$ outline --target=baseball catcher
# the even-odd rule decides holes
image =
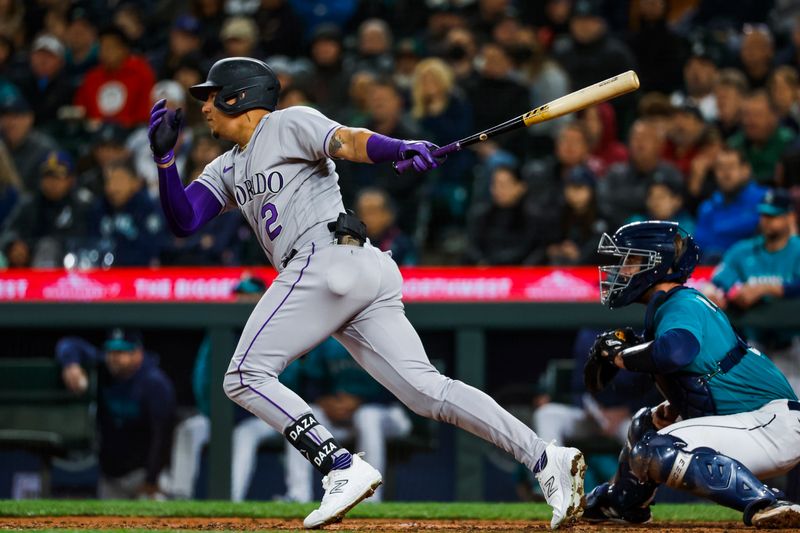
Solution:
[[[598,253],[615,258],[614,264],[600,267],[601,302],[614,309],[638,302],[646,305],[644,334],[640,337],[630,328],[621,328],[598,335],[583,373],[588,390],[597,391],[607,385],[619,368],[652,374],[665,401],[656,407],[640,409],[633,417],[627,443],[620,455],[618,469],[612,481],[601,485],[588,495],[584,520],[641,523],[651,519],[650,505],[659,485],[663,484],[741,511],[746,526],[800,528],[800,505],[785,500],[783,494],[760,481],[785,473],[800,462],[800,402],[784,376],[766,356],[748,345],[734,330],[724,312],[699,292],[685,285],[699,259],[699,249],[692,237],[673,222],[646,221],[624,225],[612,235],[604,234],[599,244]]]

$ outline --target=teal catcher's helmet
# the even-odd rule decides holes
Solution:
[[[598,253],[619,258],[618,263],[599,267],[600,279],[601,302],[611,308],[619,308],[639,300],[646,291],[656,283],[673,281],[681,282],[688,278],[699,261],[700,249],[692,237],[675,222],[657,221],[645,221],[631,223],[620,227],[613,235],[603,234],[598,247]]]

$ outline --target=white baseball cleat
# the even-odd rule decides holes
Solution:
[[[800,528],[800,505],[791,502],[779,500],[775,503],[755,513],[751,519],[752,525],[758,528],[780,528],[793,529]]]
[[[376,469],[360,458],[361,454],[353,454],[351,467],[344,469],[332,470],[322,479],[322,484],[325,491],[319,508],[311,512],[304,520],[304,527],[308,529],[319,528],[329,524],[341,521],[345,514],[356,505],[373,494],[376,488],[382,484],[382,476]]]
[[[553,515],[551,521],[551,529],[555,529],[575,523],[582,515],[585,504],[584,491],[584,478],[586,467],[582,452],[575,448],[560,447],[551,442],[545,449],[547,464],[536,476],[541,487],[546,501],[553,509]]]

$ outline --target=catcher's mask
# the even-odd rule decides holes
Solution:
[[[645,221],[628,224],[621,227],[613,235],[603,234],[598,247],[598,254],[619,258],[618,263],[599,267],[601,302],[610,308],[619,308],[639,300],[644,293],[656,283],[669,281],[682,282],[687,279],[699,261],[700,249],[691,236],[675,222],[657,221]]]

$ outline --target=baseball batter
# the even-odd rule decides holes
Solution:
[[[323,474],[324,495],[320,506],[303,521],[306,528],[316,528],[340,520],[349,509],[371,494],[382,482],[381,474],[358,456],[341,447],[299,396],[278,382],[278,376],[287,365],[333,334],[363,368],[417,414],[452,423],[500,447],[535,472],[553,512],[552,528],[574,522],[582,512],[584,461],[579,450],[549,445],[482,391],[441,375],[430,363],[419,338],[405,316],[401,299],[402,276],[389,256],[367,243],[364,224],[344,211],[333,157],[370,164],[410,158],[417,173],[439,166],[430,153],[436,147],[429,142],[392,139],[364,129],[344,127],[306,106],[275,111],[280,84],[267,64],[250,58],[227,58],[213,64],[206,82],[192,87],[192,95],[204,103],[202,111],[214,136],[236,142],[236,146],[208,165],[197,180],[184,189],[174,163],[173,148],[182,124],[182,112],[166,109],[163,100],[154,106],[148,132],[159,172],[160,198],[169,226],[177,236],[188,235],[224,210],[238,208],[254,230],[267,256],[280,273],[250,315],[223,382],[227,395],[280,432]]]
[[[655,408],[643,408],[634,416],[615,479],[598,487],[588,497],[584,519],[595,521],[611,520],[638,523],[650,520],[650,504],[660,483],[691,493],[743,512],[743,523],[760,527],[800,527],[800,505],[786,501],[783,494],[760,481],[788,472],[800,462],[800,402],[785,377],[765,355],[750,346],[736,334],[724,312],[701,293],[684,285],[699,259],[699,248],[692,238],[674,222],[645,221],[629,224],[602,238],[597,252],[617,258],[617,263],[601,267],[601,300],[612,309],[636,302],[647,304],[644,338],[640,338],[631,328],[623,328],[598,335],[585,368],[585,381],[590,391],[603,388],[619,368],[652,374],[666,401]]]

